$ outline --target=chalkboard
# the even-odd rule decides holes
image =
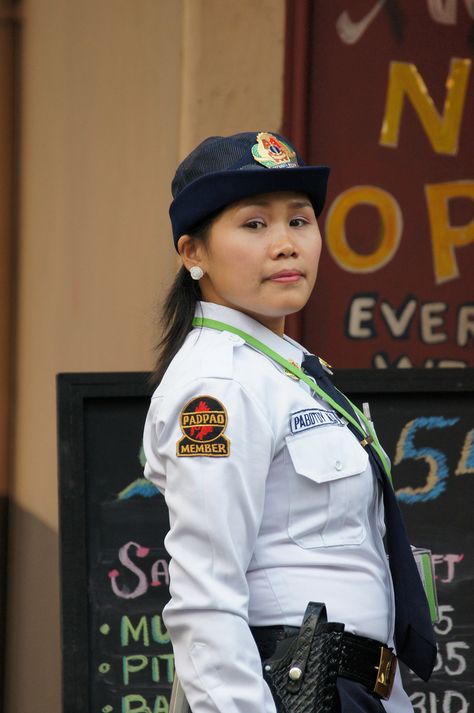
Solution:
[[[142,476],[141,436],[150,396],[145,373],[122,374],[63,374],[58,376],[58,399],[62,604],[63,713],[168,713],[173,673],[172,649],[160,616],[168,597],[168,559],[163,543],[169,524],[164,499]],[[473,415],[474,370],[363,370],[338,372],[335,383],[358,403],[368,401],[377,432],[392,459],[395,484],[413,544],[433,549],[441,616],[438,626],[439,652],[435,673],[428,684],[424,684],[406,670],[402,673],[416,712],[425,713],[466,713],[474,698],[474,564],[474,520],[472,516],[474,472],[474,420]]]

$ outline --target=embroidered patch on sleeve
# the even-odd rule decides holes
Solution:
[[[215,457],[225,457],[230,455],[230,441],[224,434],[228,421],[226,409],[220,401],[207,395],[203,395],[194,398],[185,405],[180,414],[180,426],[183,436],[176,444],[176,453],[178,457],[202,456]]]

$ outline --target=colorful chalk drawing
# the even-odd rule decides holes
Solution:
[[[154,484],[145,478],[137,478],[122,490],[118,493],[117,500],[125,500],[137,497],[149,498],[161,495],[160,492]]]
[[[139,477],[130,482],[127,486],[120,491],[117,496],[117,500],[128,500],[135,497],[150,498],[162,495],[153,483],[144,477]],[[143,442],[139,448],[138,459],[143,470],[146,462],[146,458],[144,453]]]

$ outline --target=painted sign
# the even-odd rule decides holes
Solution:
[[[474,192],[473,161],[474,155],[473,0],[339,0],[312,4],[309,100],[307,106],[307,162],[331,165],[328,200],[321,224],[325,246],[316,288],[303,316],[302,341],[337,367],[445,367],[474,365]]]

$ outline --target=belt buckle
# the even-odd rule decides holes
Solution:
[[[379,696],[384,699],[388,699],[390,697],[397,666],[397,659],[390,649],[384,646],[381,646],[380,651],[380,656],[379,665],[376,667],[377,671],[376,679],[373,691]]]

